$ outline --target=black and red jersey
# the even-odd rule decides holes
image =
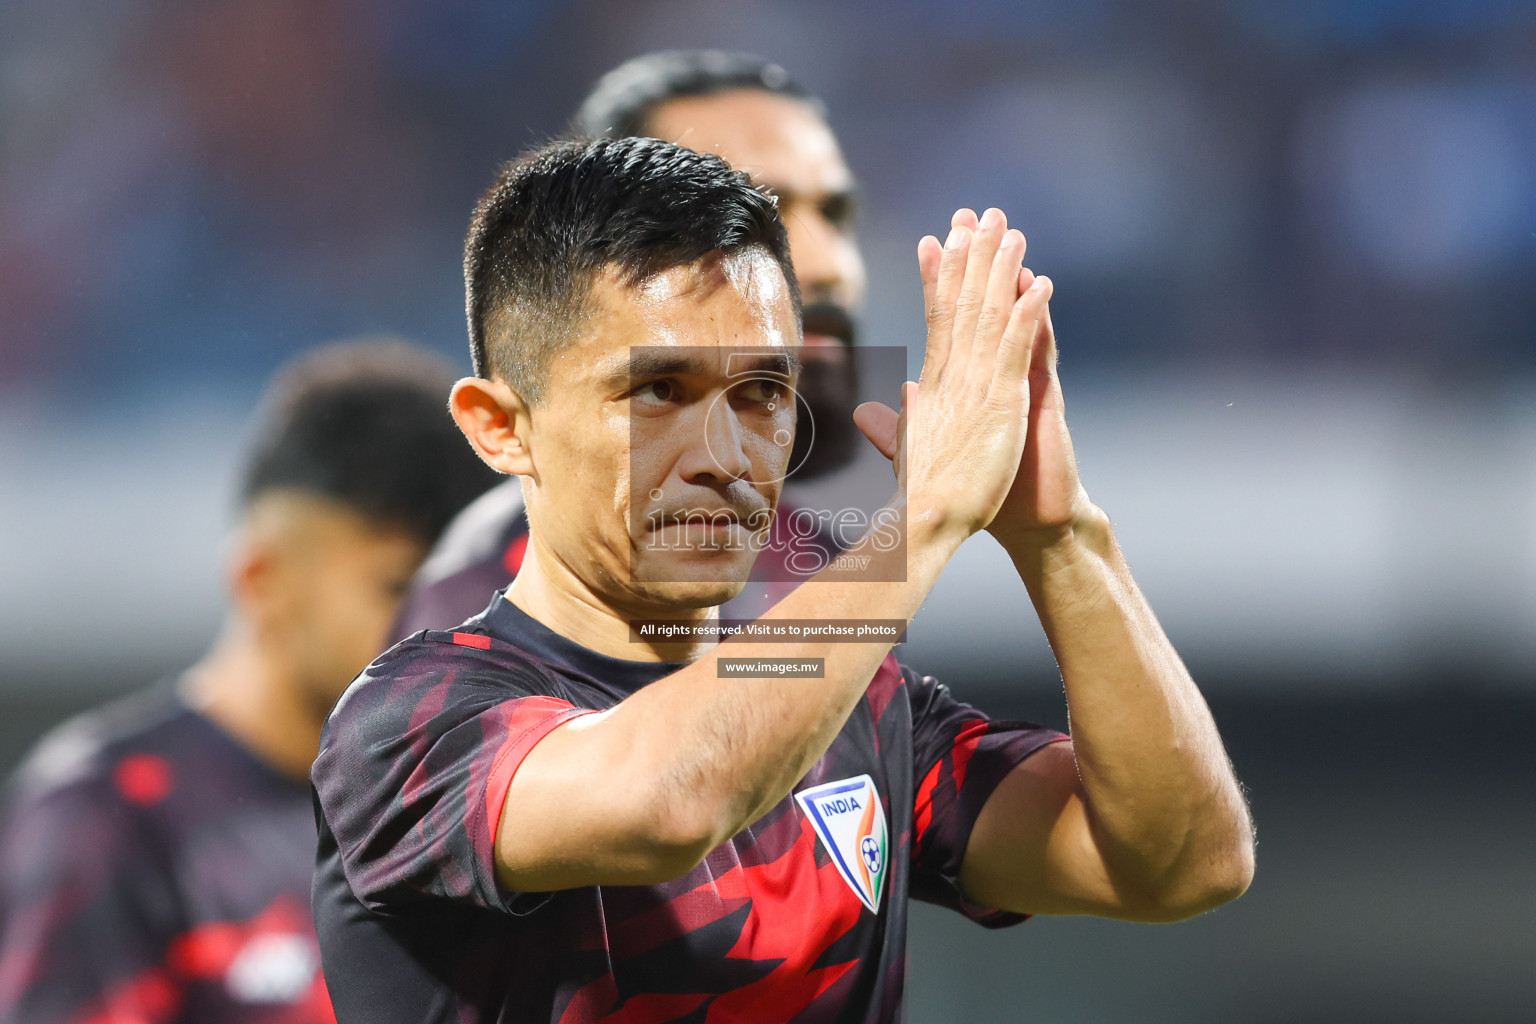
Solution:
[[[491,1022],[890,1021],[901,1018],[908,897],[947,905],[990,927],[1023,919],[966,903],[956,882],[971,828],[991,791],[1017,763],[1062,735],[1031,723],[995,721],[953,698],[945,687],[887,657],[830,749],[782,802],[675,881],[651,886],[597,886],[546,893],[509,893],[496,882],[493,847],[507,787],[523,757],[546,733],[577,716],[607,708],[681,665],[612,659],[559,636],[498,595],[486,611],[453,632],[422,632],[397,645],[370,666],[336,705],[312,773],[320,836],[314,907],[326,974],[339,1018],[345,1024],[487,1024]],[[507,826],[538,829],[537,820]]]
[[[507,586],[520,570],[529,539],[520,483],[515,476],[488,491],[456,515],[417,574],[397,616],[391,635],[398,640],[419,631],[451,628],[482,611],[492,593]],[[720,607],[721,619],[757,619],[824,563],[817,557],[804,563],[811,571],[798,571],[789,563],[793,553],[811,547],[827,559],[838,551],[828,533],[817,532],[808,537],[791,537],[787,524],[795,508],[791,502],[781,501],[768,538],[740,595]]]
[[[11,1024],[316,1024],[334,1020],[325,989],[309,903],[315,837],[309,788],[273,770],[208,719],[183,704],[168,685],[67,722],[42,742],[13,779],[0,837],[0,1019]]]

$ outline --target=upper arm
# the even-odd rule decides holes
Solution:
[[[1016,766],[992,793],[978,816],[961,872],[961,886],[971,898],[1024,913],[1091,914],[1127,920],[1162,922],[1182,920],[1236,898],[1247,885],[1251,870],[1241,858],[1228,859],[1184,838],[1177,849],[1179,870],[1170,872],[1142,847],[1117,838],[1097,822],[1070,743],[1063,742],[1040,751]]]
[[[1008,924],[1027,914],[1091,914],[1139,920],[1169,920],[1176,916],[1144,892],[1116,880],[1093,822],[1069,736],[1031,723],[994,720],[955,699],[935,680],[904,670],[912,703],[917,787],[914,820],[913,896],[955,908],[986,925]]]
[[[1112,884],[1105,861],[1094,839],[1071,742],[1065,741],[1045,746],[1015,766],[991,793],[975,822],[960,874],[961,886],[971,900],[1021,913],[1066,914],[1098,913],[1119,916],[1128,909]]]
[[[633,735],[616,708],[563,722],[532,746],[508,778],[496,838],[497,873],[502,886],[517,892],[539,892],[601,884],[652,884],[676,878],[691,868],[712,844],[705,829],[690,830],[679,823],[686,817],[669,808],[657,772],[644,753],[642,738]]]

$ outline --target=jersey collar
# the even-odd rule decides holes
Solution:
[[[565,666],[591,678],[625,690],[632,691],[683,668],[688,662],[634,661],[613,657],[590,649],[554,631],[519,608],[499,592],[482,615],[486,630],[492,635],[552,664]]]

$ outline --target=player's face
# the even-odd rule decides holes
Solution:
[[[353,678],[387,646],[387,633],[408,583],[426,555],[426,546],[408,531],[379,524],[335,502],[305,494],[274,494],[263,514],[272,563],[261,599],[258,622],[268,645],[296,677],[307,696],[326,711]]]
[[[799,100],[754,89],[742,89],[669,101],[655,108],[647,126],[656,137],[721,157],[776,194],[790,245],[792,260],[806,309],[804,344],[808,347],[852,340],[848,312],[861,306],[865,292],[865,268],[853,231],[853,178],[830,128],[814,110]]]
[[[771,257],[758,249],[730,257],[712,256],[629,287],[606,273],[592,287],[593,312],[581,337],[550,362],[543,401],[531,413],[530,447],[535,473],[524,483],[541,559],[551,555],[585,585],[620,608],[711,607],[734,596],[746,580],[781,487],[794,432],[793,366],[799,338],[787,282]]]

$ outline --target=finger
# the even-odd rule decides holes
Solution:
[[[1038,373],[1049,375],[1054,373],[1057,365],[1057,344],[1048,304],[1037,324],[1030,367],[1031,375]],[[1048,278],[1040,278],[1046,281],[1053,292],[1053,287]]]
[[[948,362],[954,323],[956,298],[963,282],[973,233],[965,227],[953,227],[945,242],[942,253],[932,303],[928,311],[928,328],[927,343],[921,377],[929,378],[942,373]]]
[[[994,258],[1006,228],[1006,219],[1000,210],[990,207],[982,216],[972,244],[963,282],[955,303],[955,313],[952,331],[952,362],[960,354],[957,346],[964,345],[967,358],[976,350],[976,327],[986,295]]]
[[[997,381],[1013,381],[1027,387],[1035,357],[1040,325],[1048,313],[1048,304],[1052,291],[1052,284],[1049,278],[1043,276],[1034,279],[1027,291],[1017,299],[1012,309],[1008,324],[999,343],[994,376]]]
[[[918,244],[918,258],[920,275],[923,283],[925,317],[932,310],[934,295],[936,290],[940,265],[943,255],[943,246],[936,237],[929,235],[923,237]]]
[[[999,340],[1009,321],[1012,309],[1020,294],[1018,286],[1025,243],[1023,233],[1010,228],[1003,236],[993,260],[984,301],[977,321],[978,367],[984,372],[990,372],[994,361]]]
[[[900,410],[895,441],[895,449],[893,464],[900,488],[904,491],[906,483],[906,454],[905,439],[909,413],[915,404],[919,384],[907,380],[902,386]]]
[[[867,439],[884,455],[893,462],[896,456],[899,433],[899,414],[883,403],[875,402],[867,402],[856,407],[853,412],[854,422]]]
[[[975,212],[968,208],[960,208],[952,217],[952,227],[963,227],[974,232],[979,229],[979,219]]]

